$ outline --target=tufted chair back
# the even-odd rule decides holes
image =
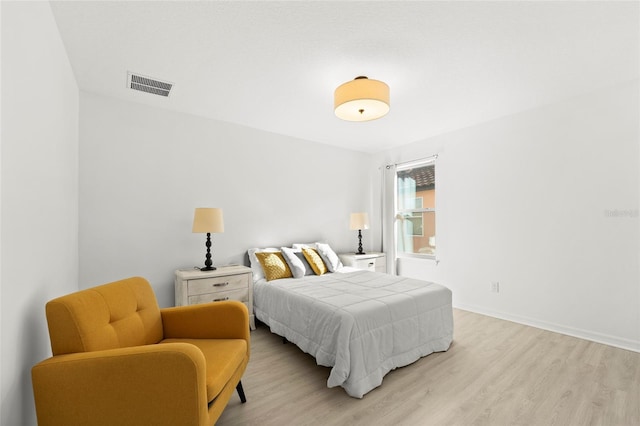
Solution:
[[[133,277],[70,294],[53,300],[46,304],[46,313],[53,355],[103,350],[158,343],[163,337],[163,330],[160,312],[155,295],[149,283],[142,277]]]

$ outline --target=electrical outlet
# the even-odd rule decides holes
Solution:
[[[491,282],[490,291],[494,293],[498,293],[499,291],[499,282],[495,281],[493,282]]]

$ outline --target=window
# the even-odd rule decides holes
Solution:
[[[401,257],[404,255],[431,258],[435,258],[436,249],[435,242],[435,222],[436,218],[435,199],[435,158],[430,160],[399,165],[396,169],[395,202],[395,212],[396,230],[395,234],[397,255]]]

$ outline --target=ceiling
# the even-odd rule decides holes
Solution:
[[[80,89],[112,97],[365,152],[377,152],[638,78],[640,26],[638,2],[500,2],[473,1],[469,2],[321,2],[118,1],[112,2],[50,2]],[[342,121],[333,115],[333,91],[337,86],[362,74],[388,83],[391,91],[391,109],[388,115],[376,121],[355,123]],[[166,98],[126,89],[127,70],[175,84],[170,97]]]

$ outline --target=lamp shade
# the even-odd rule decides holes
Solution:
[[[351,213],[350,218],[350,230],[356,230],[369,229],[369,222],[368,213]]]
[[[377,119],[387,114],[389,110],[390,98],[389,86],[381,81],[369,79],[365,76],[361,76],[339,86],[334,93],[334,109],[336,116],[344,120],[351,121],[367,121]]]
[[[223,212],[221,208],[196,208],[195,210],[192,231],[194,233],[223,233],[224,231]]]

